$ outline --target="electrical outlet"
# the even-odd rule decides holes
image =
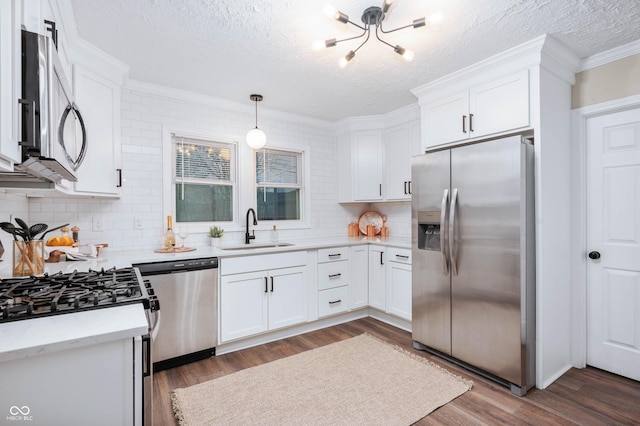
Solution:
[[[94,216],[92,222],[92,231],[97,232],[105,231],[104,230],[104,222],[102,216]]]
[[[143,228],[143,220],[139,217],[134,217],[134,229],[138,230],[142,230]]]

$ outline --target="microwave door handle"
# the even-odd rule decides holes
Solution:
[[[446,277],[449,273],[449,262],[446,244],[446,226],[447,208],[449,200],[449,189],[444,189],[443,194],[441,205],[440,228],[441,229],[440,236],[440,248],[442,256],[443,273]]]
[[[82,137],[82,145],[78,157],[76,161],[76,170],[81,165],[85,157],[87,149],[87,139],[85,123],[81,114],[75,103],[71,105],[75,112],[81,127]]]
[[[36,128],[35,105],[35,101],[26,99],[18,99],[18,103],[20,104],[20,108],[19,108],[21,120],[19,124],[21,130],[23,127],[23,120],[25,120],[24,113],[25,108],[29,111],[27,118],[31,132],[27,131],[25,136],[25,140],[20,140],[19,143],[21,145],[36,148]]]
[[[457,257],[457,236],[455,232],[456,224],[456,214],[458,195],[458,191],[455,187],[452,192],[452,198],[450,207],[449,220],[449,242],[452,276],[458,276]]]

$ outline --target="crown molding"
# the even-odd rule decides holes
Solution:
[[[631,55],[640,54],[640,39],[614,48],[607,51],[596,54],[583,59],[577,72],[579,72],[619,60]]]
[[[163,97],[197,103],[221,109],[244,113],[254,113],[254,105],[248,105],[219,98],[146,82],[131,79],[127,79],[123,88]],[[335,123],[300,115],[264,108],[260,106],[260,117],[274,119],[295,124],[303,124],[333,130]]]

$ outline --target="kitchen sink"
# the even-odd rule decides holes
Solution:
[[[295,244],[291,243],[281,242],[283,243],[277,243],[255,244],[247,244],[236,246],[220,247],[221,250],[240,250],[261,249],[274,248],[292,246]]]

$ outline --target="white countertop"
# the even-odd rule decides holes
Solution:
[[[148,326],[142,303],[66,314],[35,318],[28,320],[0,323],[0,362],[21,358],[119,339],[147,334]],[[76,270],[81,271],[129,267],[133,264],[184,259],[192,259],[210,257],[226,258],[271,253],[275,253],[364,244],[376,244],[407,249],[411,247],[409,238],[370,238],[328,237],[324,238],[285,241],[294,245],[271,248],[258,248],[242,250],[227,250],[208,246],[198,247],[194,251],[179,253],[156,253],[152,250],[114,250],[110,248],[102,255],[95,259],[84,261],[70,261],[55,263],[45,263],[45,272],[51,274],[59,272],[68,273]],[[0,278],[10,277],[12,272],[10,258],[0,262]],[[268,243],[267,241],[256,241],[253,245]]]
[[[35,318],[29,320],[15,321],[0,324],[0,362],[23,358],[110,341],[145,335],[148,331],[148,325],[143,305],[138,303],[107,308]]]
[[[292,243],[294,245],[271,248],[258,248],[243,250],[224,250],[225,244],[220,248],[205,246],[197,246],[195,251],[179,253],[155,253],[153,249],[145,250],[119,250],[108,248],[105,253],[95,259],[84,261],[70,261],[54,263],[45,263],[45,272],[51,274],[59,272],[68,273],[78,270],[82,272],[90,269],[97,270],[103,268],[108,269],[114,266],[118,268],[129,267],[133,264],[186,259],[191,259],[211,257],[225,258],[270,253],[275,253],[304,250],[309,250],[332,247],[363,244],[378,244],[393,247],[410,249],[411,245],[410,237],[394,237],[390,238],[370,237],[350,237],[335,236],[331,237],[297,240],[287,240],[282,242]],[[5,254],[4,261],[0,262],[0,278],[11,277],[11,258]],[[253,241],[250,245],[268,244],[270,241]],[[230,244],[229,246],[237,247],[242,244]]]

